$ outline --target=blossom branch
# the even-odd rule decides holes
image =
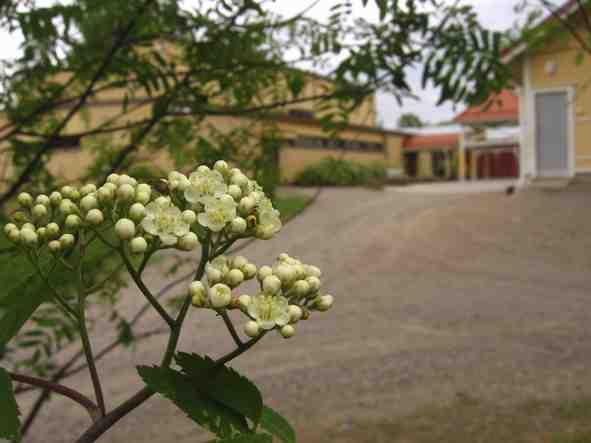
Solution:
[[[140,276],[136,271],[126,254],[122,247],[119,252],[129,273],[136,284],[142,293],[146,298],[152,306],[169,326],[173,330],[175,327],[175,321],[153,295],[147,287],[142,280]]]

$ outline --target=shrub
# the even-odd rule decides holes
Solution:
[[[362,164],[347,160],[331,158],[326,158],[315,164],[307,167],[298,174],[295,180],[295,184],[306,186],[363,186],[381,184],[386,180],[386,169],[381,163],[376,163],[368,165]]]

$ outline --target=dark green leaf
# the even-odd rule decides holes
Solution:
[[[278,413],[269,407],[264,405],[260,422],[260,426],[264,429],[280,439],[283,443],[296,443],[296,437],[295,432],[287,420]]]
[[[28,289],[32,287],[38,287],[37,283],[38,277],[31,275],[21,284],[11,290],[8,294],[0,299],[0,346],[5,346],[19,331],[24,324],[41,304],[45,300],[42,291],[33,292]]]
[[[176,361],[182,368],[184,373],[189,376],[198,389],[216,401],[223,404],[238,413],[248,418],[257,424],[261,416],[263,405],[262,398],[259,390],[253,383],[230,368],[226,366],[215,368],[215,363],[207,357],[202,357],[195,354],[177,353]]]
[[[272,436],[265,434],[245,434],[230,439],[216,440],[210,443],[272,443]]]
[[[172,401],[193,420],[200,425],[222,438],[230,438],[237,434],[250,431],[245,418],[224,405],[211,399],[197,390],[193,381],[187,376],[169,368],[150,367],[142,366],[138,368],[138,373],[149,387]]]
[[[0,367],[0,440],[5,439],[11,441],[17,441],[20,437],[20,422],[18,416],[18,407],[14,396],[11,379],[6,371]]]

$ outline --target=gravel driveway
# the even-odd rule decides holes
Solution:
[[[436,195],[350,189],[326,189],[305,213],[287,225],[276,240],[255,243],[241,252],[260,266],[284,250],[324,269],[324,284],[336,298],[335,309],[300,326],[291,341],[272,336],[232,364],[259,383],[266,401],[287,416],[296,425],[300,442],[381,442],[371,433],[379,425],[413,413],[427,406],[449,404],[462,395],[496,404],[591,394],[591,277],[591,220],[590,188],[581,186],[558,192],[529,191],[506,197],[503,193]],[[182,413],[166,401],[156,397],[131,414],[101,439],[105,442],[197,442],[207,440]],[[107,375],[106,394],[111,408],[141,386],[132,365],[157,363],[166,339],[158,337],[140,344],[134,352],[122,352],[100,362],[98,371]],[[28,440],[34,442],[70,442],[88,422],[87,416],[68,401],[56,398],[42,415]],[[232,348],[223,324],[210,313],[196,312],[190,319],[179,349],[218,355]],[[69,380],[68,385],[81,386],[90,395],[86,373]],[[137,292],[130,288],[127,303],[137,304]],[[163,285],[155,273],[150,282],[155,289]],[[146,325],[159,321],[153,317]]]

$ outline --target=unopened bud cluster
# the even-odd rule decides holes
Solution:
[[[250,179],[237,168],[230,168],[225,161],[217,161],[213,169],[202,165],[188,176],[175,171],[171,172],[166,183],[168,189],[162,194],[147,183],[141,183],[127,175],[111,174],[100,188],[90,183],[80,187],[66,186],[48,195],[41,194],[34,197],[25,191],[18,196],[19,209],[13,215],[13,220],[4,227],[7,237],[14,243],[31,248],[47,247],[54,254],[61,253],[75,246],[83,231],[104,231],[112,227],[116,235],[132,254],[141,254],[158,249],[173,248],[188,251],[195,249],[208,233],[217,233],[227,239],[255,236],[262,239],[271,238],[281,227],[279,215],[256,181]]]
[[[244,326],[245,335],[256,337],[264,331],[277,329],[283,337],[289,338],[295,334],[295,324],[302,319],[307,320],[313,311],[327,311],[333,305],[333,296],[321,293],[321,271],[315,266],[304,264],[300,261],[285,254],[281,254],[272,266],[263,266],[258,269],[244,257],[238,256],[230,258],[221,255],[206,265],[205,284],[200,281],[194,281],[189,289],[195,307],[218,309],[240,309],[248,319]],[[261,290],[255,295],[233,293],[233,289],[237,288],[242,282],[256,277]]]

